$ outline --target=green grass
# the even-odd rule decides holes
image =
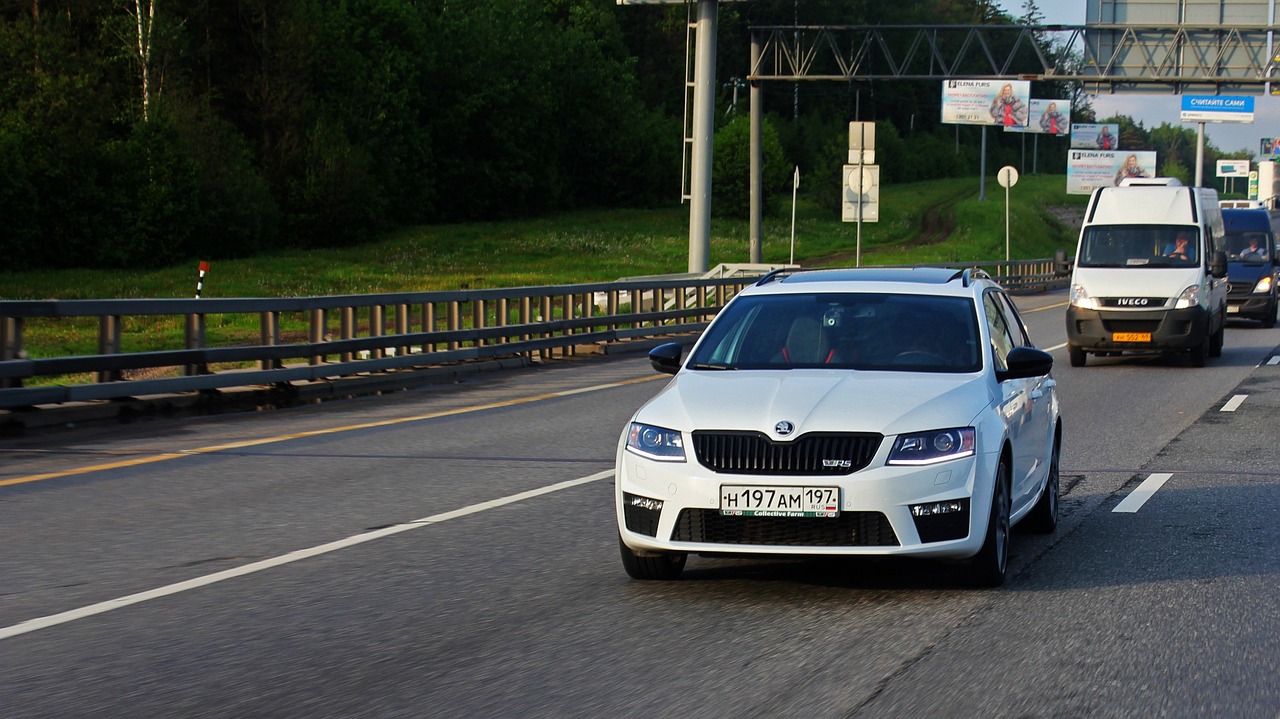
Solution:
[[[688,205],[675,205],[665,208],[579,211],[530,220],[408,227],[360,247],[269,253],[249,259],[213,262],[204,284],[204,297],[277,297],[490,288],[608,281],[630,276],[684,272],[688,265]],[[979,202],[977,178],[940,180],[881,189],[881,221],[862,225],[863,265],[1002,260],[1005,254],[1004,191],[992,178],[987,181],[987,200]],[[89,269],[0,273],[0,299],[61,299],[193,297],[199,257],[187,265],[142,271]],[[1045,208],[1052,206],[1083,206],[1086,197],[1066,195],[1063,175],[1024,176],[1011,191],[1012,258],[1019,259],[1050,257],[1057,248],[1074,249],[1074,232],[1055,220]],[[802,265],[822,266],[854,263],[856,228],[801,195],[796,210],[795,260]],[[747,220],[713,217],[709,264],[750,261]],[[764,221],[762,254],[765,263],[786,263],[791,253],[791,205],[789,196],[778,203],[778,212]],[[948,203],[955,224],[949,236],[927,245],[915,245],[925,208]]]

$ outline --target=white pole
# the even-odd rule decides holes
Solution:
[[[1010,259],[1010,193],[1009,184],[1012,183],[1005,182],[1006,208],[1006,266]]]
[[[856,171],[858,176],[857,209],[856,220],[856,242],[855,267],[861,267],[861,238],[862,222],[863,166],[859,164]]]
[[[796,208],[797,193],[800,182],[800,175],[798,166],[796,165],[793,177],[793,195],[791,225],[791,241],[790,264],[794,264],[795,236]]]

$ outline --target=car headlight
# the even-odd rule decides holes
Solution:
[[[1254,288],[1252,293],[1259,294],[1267,294],[1271,291],[1273,279],[1269,274],[1259,279]]]
[[[1199,305],[1201,292],[1199,285],[1194,285],[1186,288],[1177,299],[1175,306],[1176,309],[1184,309]]]
[[[1084,287],[1078,284],[1070,286],[1069,295],[1070,305],[1085,309],[1099,309],[1097,301],[1090,297]]]
[[[975,448],[975,430],[971,427],[930,431],[901,435],[896,441],[889,455],[887,463],[891,465],[927,465],[972,456]]]
[[[682,462],[686,460],[683,438],[679,431],[633,422],[630,426],[626,446],[629,451],[651,459],[659,461]]]

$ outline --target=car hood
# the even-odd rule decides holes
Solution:
[[[873,432],[891,435],[914,431],[971,425],[979,413],[995,400],[996,387],[985,375],[810,369],[797,370],[681,371],[664,389],[638,412],[635,420],[672,429],[691,431],[704,429],[758,431],[774,437],[774,426],[785,420],[795,425],[795,435],[818,431]]]

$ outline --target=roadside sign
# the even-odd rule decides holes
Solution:
[[[1250,160],[1233,159],[1235,160],[1217,160],[1217,177],[1248,177],[1250,168]]]
[[[1254,98],[1250,96],[1212,96],[1182,95],[1180,118],[1181,122],[1207,122],[1252,123],[1254,111]]]

